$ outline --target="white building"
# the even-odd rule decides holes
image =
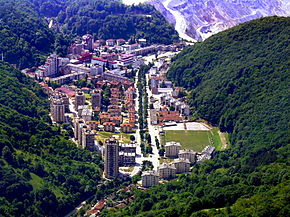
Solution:
[[[154,186],[154,185],[158,185],[159,181],[159,177],[158,173],[157,173],[153,171],[145,171],[147,172],[143,172],[142,177],[142,187],[145,187],[146,188]]]
[[[184,149],[186,150],[181,150],[179,151],[178,156],[179,158],[188,159],[190,163],[195,163],[196,159],[196,152],[195,152],[192,150],[188,150]]]
[[[176,169],[176,173],[186,173],[190,171],[190,163],[188,159],[180,158],[176,159],[174,159],[174,165]]]
[[[171,142],[166,142],[165,149],[165,156],[168,157],[173,158],[177,158],[178,156],[179,150],[181,150],[181,144],[179,142],[175,142],[173,141]]]
[[[158,172],[161,179],[171,179],[176,177],[176,170],[175,166],[171,164],[164,163],[162,164],[158,167]]]

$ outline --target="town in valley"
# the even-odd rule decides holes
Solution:
[[[134,187],[145,189],[176,178],[181,174],[190,172],[193,165],[211,157],[215,150],[214,143],[210,138],[208,144],[201,144],[202,150],[197,150],[183,145],[182,141],[166,139],[166,133],[181,132],[211,132],[211,127],[203,122],[196,122],[190,121],[191,112],[190,107],[186,102],[185,89],[176,86],[165,77],[171,62],[171,58],[188,45],[184,41],[169,45],[147,45],[146,39],[137,39],[134,43],[121,39],[95,40],[92,35],[86,34],[71,45],[68,50],[68,54],[65,58],[52,54],[48,57],[44,65],[40,66],[35,70],[26,69],[21,71],[38,81],[44,90],[48,93],[50,102],[50,113],[53,124],[64,126],[62,130],[67,130],[72,141],[80,148],[102,155],[104,162],[103,180],[126,179],[136,176],[142,177]],[[111,195],[97,202],[87,213],[88,216],[97,216],[101,210],[111,207],[124,207],[131,198],[108,205]],[[130,190],[130,185],[125,191]]]

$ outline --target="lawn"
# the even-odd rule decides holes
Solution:
[[[201,152],[207,145],[211,145],[210,138],[212,139],[212,136],[210,131],[181,131],[177,130],[179,131],[164,131],[165,133],[165,142],[173,141],[180,142],[182,146],[183,149],[190,149],[197,152]]]
[[[130,141],[130,136],[135,134],[123,133],[116,133],[101,131],[100,132],[99,130],[98,135],[96,135],[96,139],[97,141],[101,141],[104,142],[104,140],[110,138],[112,136],[113,136],[121,140],[122,140],[123,143],[129,143]]]

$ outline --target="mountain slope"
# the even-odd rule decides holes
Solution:
[[[68,141],[67,131],[61,133],[59,128],[50,125],[50,119],[48,115],[48,105],[47,96],[40,87],[40,86],[12,67],[7,64],[0,61],[0,171],[0,216],[62,216],[84,199],[93,194],[100,179],[100,173],[101,159],[99,155],[93,156],[89,151],[78,149],[74,143]]]
[[[143,0],[153,5],[166,17],[169,22],[176,23],[176,29],[181,37],[188,39],[192,38],[196,40],[203,40],[216,33],[239,24],[245,22],[262,17],[275,15],[280,16],[290,16],[290,4],[288,0],[275,0],[253,1],[238,1],[216,0]],[[131,1],[123,0],[123,2],[129,2]],[[176,20],[172,19],[172,15]]]
[[[290,114],[289,91],[290,75],[289,71],[290,31],[290,18],[267,17],[246,23],[215,35],[204,41],[186,49],[176,56],[168,74],[169,79],[191,91],[188,101],[192,105],[195,118],[204,118],[225,131],[229,132],[232,146],[226,151],[216,153],[213,159],[194,166],[193,173],[180,176],[177,180],[158,186],[153,187],[145,192],[138,192],[135,200],[127,207],[117,212],[104,213],[104,216],[125,216],[129,215],[142,216],[279,216],[289,216],[290,212],[288,188],[290,183],[290,153],[289,120]]]

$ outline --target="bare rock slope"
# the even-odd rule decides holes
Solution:
[[[244,22],[266,16],[290,16],[290,0],[140,0],[137,2],[147,2],[153,5],[166,17],[169,22],[175,23],[176,29],[182,38],[197,40],[203,40],[216,33]],[[129,0],[124,0],[125,3],[131,1]]]

